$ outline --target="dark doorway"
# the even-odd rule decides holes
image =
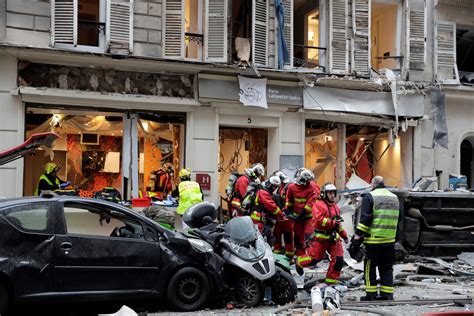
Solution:
[[[472,184],[473,179],[472,174],[474,164],[473,153],[473,148],[472,141],[468,138],[467,138],[462,141],[461,146],[461,157],[460,172],[462,175],[466,175],[467,179],[467,183],[469,187],[470,188],[474,187],[473,182]],[[474,141],[474,137],[469,137],[473,138]]]

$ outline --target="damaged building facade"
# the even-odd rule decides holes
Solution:
[[[106,186],[113,186],[129,199],[148,189],[152,172],[170,162],[176,170],[185,166],[202,182],[206,199],[219,204],[231,170],[242,170],[249,164],[261,161],[270,173],[278,169],[292,170],[302,165],[315,171],[318,184],[334,180],[341,189],[353,174],[367,181],[375,174],[384,175],[388,185],[406,187],[420,176],[432,176],[440,169],[441,188],[447,187],[448,174],[471,170],[474,127],[471,122],[472,88],[462,84],[469,77],[469,36],[473,24],[471,1],[399,0],[154,0],[143,1],[98,0],[0,0],[0,123],[1,150],[12,147],[36,132],[54,131],[62,136],[48,156],[36,155],[0,167],[0,196],[19,196],[33,193],[44,163],[52,159],[61,166],[60,177],[72,181],[82,196],[88,196]]]

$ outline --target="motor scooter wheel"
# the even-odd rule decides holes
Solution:
[[[172,307],[180,311],[191,311],[200,309],[207,302],[210,297],[210,286],[207,276],[201,271],[192,267],[187,267],[178,271],[170,280],[167,290],[167,298]]]
[[[235,285],[235,296],[238,301],[243,304],[250,307],[259,305],[263,299],[264,290],[263,288],[263,284],[259,281],[252,277],[246,274],[241,274],[237,279]]]
[[[9,294],[4,284],[0,283],[0,313],[1,315],[5,315],[9,306]]]
[[[291,302],[295,301],[297,293],[297,286],[295,281],[291,274],[278,267],[277,266],[275,275],[270,279],[270,286],[272,290],[272,301],[279,305],[284,305]]]

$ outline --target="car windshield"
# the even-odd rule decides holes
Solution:
[[[239,244],[244,245],[254,241],[258,238],[258,232],[250,217],[248,215],[243,217],[236,217],[230,220],[225,226],[225,232],[229,237],[232,242]]]

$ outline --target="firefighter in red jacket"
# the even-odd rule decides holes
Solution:
[[[273,194],[280,185],[280,178],[276,176],[272,176],[265,181],[260,189],[256,193],[255,200],[251,217],[253,221],[258,227],[261,233],[268,237],[267,238],[269,243],[272,236],[271,229],[274,225],[274,221],[283,219],[284,215],[280,208],[275,201]],[[266,225],[270,229],[264,233]]]
[[[260,177],[264,176],[265,170],[262,164],[256,163],[251,167],[245,169],[245,175],[239,177],[236,182],[232,199],[231,206],[231,211],[232,217],[238,216],[242,216],[242,202],[246,195],[248,186],[250,182],[258,182]]]
[[[273,248],[274,246],[274,252],[278,254],[285,254],[290,261],[294,257],[294,244],[293,240],[294,222],[286,217],[284,217],[279,220],[277,220],[274,229],[273,233],[274,241]],[[290,178],[282,171],[278,171],[274,174],[280,178],[281,183],[277,190],[277,194],[278,198],[277,203],[281,209],[285,209],[286,195],[290,182]],[[283,248],[282,237],[284,241],[285,250]]]
[[[320,193],[319,186],[311,181],[314,179],[314,175],[309,169],[301,168],[295,172],[295,183],[290,184],[287,191],[285,215],[294,221],[294,242],[296,250],[295,252],[296,256],[301,256],[305,254],[306,242],[311,237],[312,231],[312,213],[311,211],[316,200]]]
[[[316,202],[312,209],[314,230],[313,240],[305,255],[298,257],[296,265],[297,272],[301,275],[303,274],[303,267],[316,264],[324,258],[326,251],[330,256],[330,262],[325,281],[328,285],[333,284],[338,282],[343,264],[343,249],[340,237],[348,244],[348,235],[341,225],[342,219],[340,215],[340,210],[336,203],[337,188],[331,183],[327,183],[322,187],[321,194],[321,199]]]

